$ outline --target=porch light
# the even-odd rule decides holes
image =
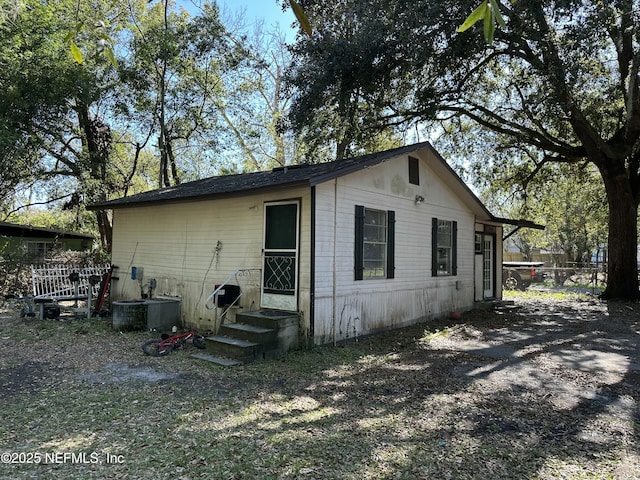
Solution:
[[[420,195],[416,195],[415,198],[415,203],[416,205],[420,204],[424,202],[424,197]]]

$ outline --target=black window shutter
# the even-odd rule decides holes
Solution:
[[[453,220],[452,225],[452,260],[451,258],[452,264],[451,266],[452,270],[452,275],[457,275],[457,222]]]
[[[365,206],[355,205],[355,234],[354,257],[354,280],[362,280],[364,268],[363,261],[363,252],[364,230]]]
[[[387,278],[391,279],[395,278],[395,211],[387,211],[387,259],[386,273]]]
[[[437,247],[438,225],[438,219],[434,217],[432,220],[432,247],[431,251],[432,259],[432,275],[433,277],[437,276],[438,269],[437,260]]]

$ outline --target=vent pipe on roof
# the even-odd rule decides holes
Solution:
[[[292,165],[278,166],[273,168],[271,172],[277,172],[281,171],[285,173],[289,170],[298,169],[303,167],[307,165],[308,164],[295,164],[297,165]]]

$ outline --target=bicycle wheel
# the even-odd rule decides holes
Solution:
[[[164,356],[170,353],[173,349],[173,344],[169,343],[160,343],[163,341],[158,339],[154,339],[146,342],[142,345],[142,349],[145,354],[156,357]]]
[[[200,335],[195,335],[192,340],[193,344],[196,348],[203,349],[207,348],[206,347],[206,340],[204,336]]]

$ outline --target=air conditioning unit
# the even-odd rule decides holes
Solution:
[[[179,299],[168,298],[155,298],[151,299],[126,301],[115,301],[112,303],[113,309],[113,328],[120,330],[153,330],[163,332],[169,332],[175,327],[180,327],[182,323],[181,318],[181,307]]]

